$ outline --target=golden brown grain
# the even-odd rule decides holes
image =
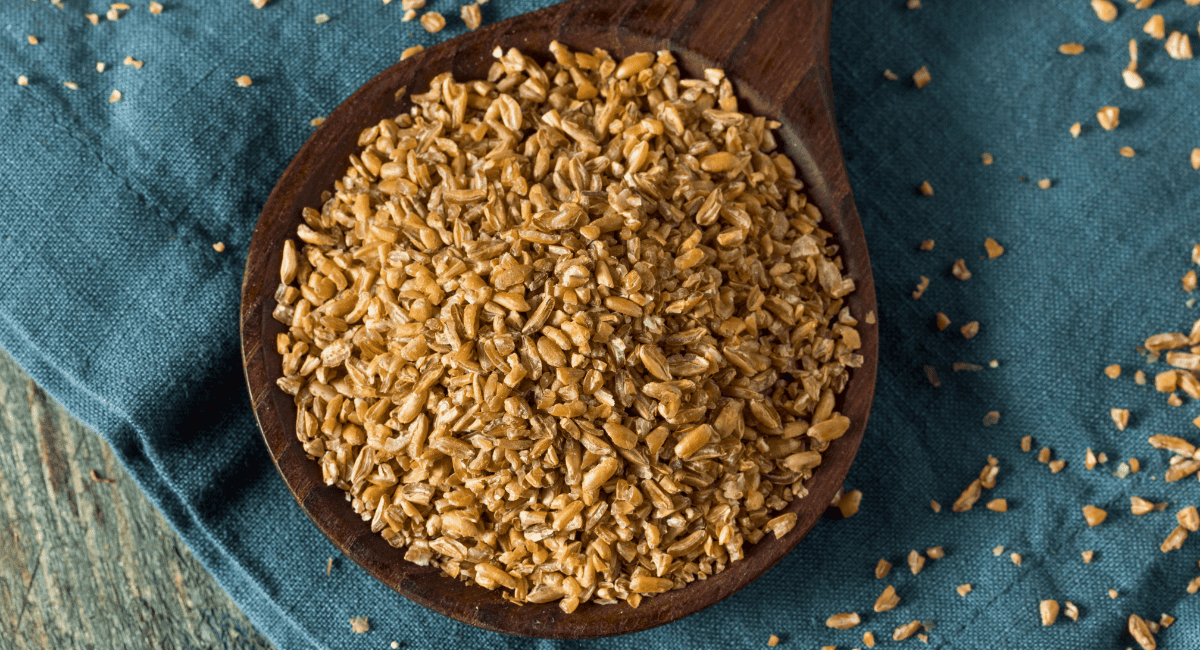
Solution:
[[[1048,463],[1051,459],[1051,455],[1052,453],[1049,447],[1044,447],[1038,452],[1037,460],[1042,463]]]
[[[1135,156],[1136,152],[1130,147],[1126,146],[1127,147],[1122,147],[1119,151],[1120,155],[1127,158],[1131,158]]]
[[[920,280],[916,288],[912,293],[912,297],[915,299],[920,299],[930,284],[930,280],[925,276],[920,276]]]
[[[364,617],[353,617],[349,619],[353,634],[362,634],[368,632],[370,629],[369,621],[368,617],[362,616]]]
[[[980,497],[982,490],[982,483],[979,479],[975,479],[969,485],[961,494],[952,506],[952,511],[957,512],[963,512],[971,510]]]
[[[875,647],[876,643],[875,637],[872,631],[868,631],[863,634],[863,643],[869,648]]]
[[[979,331],[979,323],[976,321],[972,321],[961,327],[960,331],[963,337],[967,339],[970,339],[977,335]]]
[[[982,163],[985,166],[993,164],[994,158],[991,153],[985,152],[981,155]]]
[[[1086,550],[1081,553],[1084,564],[1090,563],[1093,559],[1094,555],[1094,551],[1090,550]]]
[[[24,75],[19,75],[17,78],[17,85],[22,86],[28,86],[28,78]]]
[[[925,564],[926,558],[913,548],[907,556],[907,560],[910,570],[913,575],[919,574]]]
[[[1200,529],[1200,516],[1195,505],[1190,505],[1177,512],[1176,517],[1179,525],[1191,532],[1195,532]]]
[[[875,602],[873,608],[876,613],[885,612],[895,608],[899,604],[900,600],[893,586],[888,585]]]
[[[1189,36],[1174,30],[1167,38],[1165,48],[1168,54],[1172,59],[1179,60],[1186,60],[1191,59],[1193,55]]]
[[[1023,559],[1021,555],[1014,552],[1010,554],[1010,560],[1013,564],[1017,566],[1021,566]]]
[[[927,239],[922,241],[920,245],[920,249],[924,251],[930,251],[934,249],[935,244],[935,240],[931,239]]]
[[[123,97],[123,93],[119,90],[116,89],[112,90],[108,99],[108,103],[114,103],[120,101]]]
[[[899,78],[896,74],[889,69],[885,69],[883,73],[884,77],[889,80],[895,81]]]
[[[1181,526],[1176,526],[1167,537],[1160,546],[1160,550],[1165,553],[1173,550],[1177,550],[1181,548],[1188,535],[1189,530]]]
[[[1122,77],[1125,84],[1128,88],[1136,90],[1144,88],[1145,83],[1141,75],[1134,70],[1128,69],[1122,71]],[[1125,150],[1127,149],[1132,152],[1132,148],[1126,147],[1122,149],[1122,155],[1125,155]],[[1126,155],[1126,157],[1132,157],[1132,155]]]
[[[1117,364],[1113,364],[1108,366],[1104,369],[1104,373],[1110,378],[1115,379],[1119,377],[1121,373],[1121,366]]]
[[[995,557],[1000,557],[1003,553],[1005,549],[1003,545],[995,547],[992,551]]]
[[[957,259],[952,266],[952,273],[957,279],[965,281],[972,277],[972,273],[967,268],[964,259]]]
[[[847,518],[857,514],[863,494],[860,490],[852,490],[844,495],[837,501],[837,506],[844,518]]]
[[[983,426],[990,426],[994,425],[998,423],[1000,419],[1000,413],[997,411],[991,411],[986,413],[984,417],[982,422]]]
[[[1041,189],[1049,189],[1052,184],[1051,180],[1049,178],[1045,178],[1038,181],[1037,184]]]
[[[887,576],[892,567],[891,563],[885,559],[880,559],[875,568],[874,574],[877,579],[881,579]]]
[[[956,591],[960,597],[964,597],[972,591],[972,586],[968,583],[966,584],[962,584],[956,587]]]
[[[927,380],[935,387],[940,387],[940,379],[934,367],[927,365],[923,367]]]
[[[482,22],[482,16],[481,9],[478,3],[474,3],[462,6],[460,13],[461,18],[468,29],[473,31],[481,26]]]
[[[931,559],[942,559],[945,555],[945,549],[941,546],[934,546],[936,547],[931,547],[926,550],[926,555]]]
[[[1082,125],[1077,122],[1070,127],[1069,131],[1073,138],[1078,138],[1082,130]]]
[[[151,1],[148,8],[151,14],[158,15],[162,13],[163,9],[163,5],[156,1]]]
[[[1143,370],[1139,370],[1135,372],[1134,379],[1135,383],[1139,385],[1145,385],[1147,382],[1145,374]]]
[[[1098,18],[1105,22],[1113,22],[1117,17],[1118,11],[1116,6],[1108,0],[1091,0],[1091,5]]]
[[[1027,435],[1028,436],[1023,436],[1020,442],[1020,447],[1022,452],[1027,452],[1031,451],[1033,442],[1032,437]]]
[[[1002,498],[990,500],[986,505],[987,509],[996,512],[1007,512],[1008,508],[1007,500]]]
[[[405,49],[402,52],[400,58],[401,61],[405,60],[410,57],[421,52],[425,49],[423,45],[418,44]]]
[[[1078,607],[1070,601],[1065,601],[1063,608],[1063,614],[1072,621],[1077,621],[1080,614]]]
[[[919,187],[919,191],[926,196],[934,196],[934,191],[931,185],[928,181],[923,181]]]
[[[240,87],[247,87],[252,85],[252,79],[247,75],[242,75],[235,79],[236,84]]]
[[[1143,650],[1156,650],[1157,644],[1155,640],[1147,626],[1146,622],[1138,614],[1130,614],[1127,627],[1130,634]]]
[[[1068,55],[1077,55],[1083,53],[1085,49],[1083,45],[1079,43],[1071,42],[1069,43],[1065,43],[1059,46],[1058,51],[1063,54]]]
[[[1108,588],[1107,593],[1109,595],[1110,599],[1115,599],[1119,596],[1119,592],[1117,590],[1113,589],[1109,589]]]
[[[64,86],[71,90],[78,90],[79,87],[77,83],[71,81],[62,82]]]
[[[853,628],[861,623],[861,617],[855,612],[849,613],[840,613],[832,615],[826,621],[826,626],[830,628],[843,630]]]
[[[1107,515],[1106,511],[1093,505],[1087,505],[1082,508],[1083,515],[1089,527],[1094,527],[1102,523],[1106,519]]]
[[[927,85],[931,80],[931,76],[926,66],[923,66],[915,72],[912,77],[915,86],[919,89]]]
[[[936,325],[939,331],[943,331],[951,324],[951,320],[942,312],[938,312],[936,318]]]
[[[1042,626],[1051,626],[1056,622],[1059,612],[1059,603],[1055,600],[1044,600],[1039,603],[1039,612]]]
[[[940,513],[941,509],[940,503],[935,500],[930,500],[930,507],[934,513]]]
[[[1096,115],[1099,124],[1105,131],[1110,131],[1116,128],[1119,124],[1119,118],[1120,108],[1112,106],[1104,106],[1099,109]]]
[[[997,258],[1003,254],[1005,250],[1003,246],[998,243],[995,239],[988,237],[990,238],[985,239],[984,245],[988,256],[991,259]]]
[[[780,639],[777,635],[771,634],[767,641],[767,647],[774,647],[780,643]]]
[[[1194,170],[1200,170],[1200,148],[1195,148],[1191,151],[1190,158],[1190,163]]]
[[[895,629],[892,636],[893,640],[899,641],[907,639],[917,632],[921,625],[920,621],[914,620],[909,623],[900,626]]]
[[[1156,14],[1147,21],[1143,27],[1143,32],[1151,36],[1152,38],[1161,40],[1166,37],[1164,17],[1160,14]]]
[[[425,30],[430,33],[436,33],[441,31],[446,25],[446,20],[441,13],[434,11],[429,11],[422,15],[420,19],[420,23]]]
[[[1139,497],[1133,496],[1130,497],[1131,505],[1131,511],[1133,515],[1138,516],[1154,511],[1154,504]]]
[[[1110,411],[1110,415],[1112,420],[1118,429],[1123,431],[1127,426],[1129,421],[1130,413],[1128,409],[1111,408]]]

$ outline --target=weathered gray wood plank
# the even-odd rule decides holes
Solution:
[[[7,354],[0,352],[0,630],[1,647],[21,650],[187,648],[272,648],[203,568],[115,459],[107,443],[70,416],[31,381]],[[95,482],[90,476],[91,469],[114,482]]]

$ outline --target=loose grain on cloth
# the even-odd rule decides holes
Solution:
[[[931,620],[930,647],[989,650],[1002,637],[1009,648],[1125,648],[1137,644],[1127,630],[1130,613],[1154,622],[1165,612],[1178,619],[1156,635],[1160,647],[1183,647],[1200,635],[1200,603],[1186,593],[1200,550],[1194,538],[1168,554],[1158,549],[1177,524],[1174,513],[1200,499],[1195,478],[1163,483],[1168,454],[1145,443],[1155,432],[1200,442],[1195,402],[1168,408],[1161,394],[1133,383],[1136,371],[1154,372],[1134,350],[1148,335],[1181,330],[1199,316],[1179,286],[1199,237],[1200,179],[1188,158],[1200,142],[1200,119],[1193,107],[1194,62],[1175,61],[1154,46],[1138,65],[1148,87],[1130,91],[1118,73],[1128,64],[1126,42],[1149,17],[1122,4],[1113,24],[1099,21],[1087,3],[932,3],[915,12],[892,0],[835,3],[832,77],[843,145],[874,263],[881,333],[880,381],[870,426],[846,487],[864,492],[859,512],[848,520],[825,520],[776,568],[735,596],[682,622],[625,638],[575,643],[510,639],[449,621],[399,597],[343,559],[326,575],[327,558],[340,556],[295,505],[264,451],[247,401],[237,348],[237,314],[242,268],[253,223],[275,180],[311,132],[309,124],[410,48],[465,32],[457,3],[429,2],[448,22],[436,36],[401,20],[402,3],[277,1],[260,10],[245,1],[167,3],[161,16],[137,8],[94,27],[83,15],[102,5],[7,3],[1,8],[0,76],[29,85],[0,84],[5,125],[0,203],[6,226],[0,245],[0,342],[44,388],[103,436],[196,554],[263,632],[280,648],[478,647],[691,648],[758,647],[772,633],[785,645],[857,647],[866,628],[879,635]],[[1009,511],[933,512],[929,501],[952,504],[991,454],[1002,469],[987,497],[1008,499]],[[881,590],[873,567],[936,544],[946,551],[917,575],[898,570],[889,576],[902,600],[891,612],[870,611]],[[1019,447],[1026,434],[1068,462],[1056,475]],[[485,25],[541,4],[499,0],[481,6]],[[1173,26],[1196,24],[1186,4],[1161,2],[1154,7]],[[909,78],[886,79],[883,70],[915,71],[925,65],[935,81],[918,91]],[[824,621],[838,612],[865,612],[861,629],[833,630]],[[939,310],[955,323],[981,323],[972,340],[934,325]],[[1173,504],[1164,512],[1130,515],[1130,495]],[[1092,117],[1101,106],[1121,106],[1120,125],[1108,133]],[[1045,628],[1036,612],[1045,599],[1063,603],[1065,616]],[[1080,511],[1089,503],[1111,513],[1104,524],[1089,529]],[[129,55],[148,64],[93,73],[95,61],[120,61]],[[1132,411],[1127,430],[1118,432],[1108,413],[1117,404]],[[1088,472],[1083,461],[1087,447],[1115,459]],[[949,273],[954,260],[966,259],[974,277],[963,283]],[[1118,459],[1139,458],[1141,471],[1116,478]],[[913,282],[923,275],[933,279],[921,301],[912,300]],[[986,260],[986,237],[1004,243],[1005,255]],[[355,636],[346,621],[369,616],[371,631]],[[1078,57],[1056,52],[1066,41],[1089,44]],[[1021,566],[989,552],[998,545],[1023,556]],[[924,380],[924,366],[942,369],[939,387]],[[951,372],[957,361],[985,366],[978,372]],[[1102,375],[1110,363],[1129,370],[1115,380]],[[1004,418],[985,430],[981,418],[994,409]],[[927,179],[938,193],[924,197],[915,188]],[[1138,150],[1131,160],[1117,154],[1122,145]],[[255,82],[241,89],[232,81],[243,74]],[[923,239],[937,239],[936,250],[920,251]]]

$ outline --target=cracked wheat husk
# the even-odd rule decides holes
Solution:
[[[500,51],[487,79],[462,83],[444,73],[401,115],[364,130],[350,167],[319,210],[306,207],[295,240],[284,244],[275,316],[291,328],[276,341],[284,372],[277,384],[298,403],[296,434],[328,484],[349,492],[352,507],[410,561],[495,590],[514,602],[557,602],[568,613],[584,602],[631,604],[722,570],[767,534],[787,535],[797,518],[780,510],[808,493],[804,486],[830,443],[845,434],[851,422],[835,410],[835,398],[862,361],[857,323],[842,300],[855,288],[816,206],[808,202],[792,163],[776,148],[775,122],[739,112],[731,84],[718,69],[699,79],[681,79],[670,52],[639,53],[618,62],[602,51],[574,53],[554,43],[552,63],[542,66],[515,50]]]

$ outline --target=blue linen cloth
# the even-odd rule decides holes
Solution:
[[[1196,479],[1165,485],[1166,454],[1149,449],[1146,436],[1162,431],[1200,441],[1194,401],[1176,409],[1130,375],[1147,367],[1134,348],[1150,333],[1187,330],[1199,315],[1179,287],[1200,225],[1200,175],[1187,162],[1200,139],[1195,92],[1200,62],[1172,60],[1141,28],[1153,12],[1194,38],[1200,9],[1164,0],[1146,12],[1121,2],[1115,23],[1101,23],[1084,1],[942,2],[909,11],[901,0],[844,0],[834,10],[832,72],[843,147],[874,262],[882,348],[874,413],[847,487],[864,491],[861,512],[848,520],[824,520],[773,571],[730,599],[678,623],[626,637],[577,643],[508,638],[447,620],[396,596],[343,557],[325,577],[325,558],[339,555],[295,505],[264,451],[246,395],[238,350],[237,315],[243,261],[256,216],[278,176],[312,130],[307,121],[328,112],[412,44],[430,44],[463,31],[456,2],[430,1],[450,22],[437,36],[402,21],[399,1],[276,0],[260,11],[245,0],[194,2],[163,0],[165,12],[152,16],[140,0],[116,22],[88,23],[83,13],[108,11],[99,0],[66,0],[64,10],[42,1],[0,5],[0,159],[0,212],[0,344],[54,397],[111,443],[123,463],[195,553],[257,626],[279,649],[408,647],[605,648],[759,647],[774,633],[790,648],[857,647],[868,629],[886,646],[893,628],[910,620],[931,621],[930,647],[989,650],[997,648],[1124,648],[1135,644],[1124,630],[1129,613],[1180,619],[1158,637],[1169,648],[1200,645],[1200,604],[1183,589],[1197,571],[1200,540],[1165,555],[1157,547],[1175,525],[1173,512],[1198,499]],[[991,455],[1000,461],[998,485],[983,498],[1008,498],[1009,512],[950,513],[949,506]],[[1043,598],[1075,602],[1083,615],[1043,629],[1036,613]],[[1128,90],[1121,81],[1130,38],[1139,40],[1145,90]],[[486,23],[544,6],[535,0],[496,0],[482,7]],[[1017,447],[1024,434],[1068,463],[1058,475]],[[947,552],[914,577],[903,562],[907,552],[940,544]],[[825,628],[825,617],[844,610],[863,613],[864,624],[847,632]],[[870,611],[884,584],[895,584],[902,603],[883,615]],[[1170,502],[1166,512],[1131,516],[1129,495]],[[1121,107],[1119,128],[1103,132],[1093,116],[1103,104]],[[1106,523],[1088,529],[1079,509],[1090,502],[1109,511]],[[1109,463],[1087,472],[1082,461],[1085,447],[1108,453]],[[1112,406],[1132,409],[1130,428],[1118,432],[1108,416]],[[1123,479],[1112,476],[1119,460],[1140,458],[1142,470]],[[974,273],[966,283],[950,276],[950,264],[962,257]],[[353,636],[348,618],[369,615],[371,632]],[[986,236],[1007,247],[1002,258],[984,259]],[[1063,56],[1055,48],[1071,40],[1087,46],[1082,56]],[[918,91],[909,76],[924,64],[933,82]],[[884,581],[872,576],[879,557],[898,565]],[[966,341],[957,329],[972,319],[982,323],[978,336]],[[922,274],[932,281],[921,300],[909,295]],[[952,372],[956,360],[986,366],[979,372]],[[1116,381],[1100,372],[1112,362],[1126,369]],[[938,310],[954,322],[945,332],[933,326]],[[924,365],[938,369],[940,388],[925,380]],[[999,411],[999,424],[984,429],[984,413]],[[126,55],[146,62],[141,70],[121,64]],[[232,82],[243,73],[254,79],[247,89]],[[1078,140],[1067,132],[1075,121],[1084,125]],[[915,190],[928,179],[935,196]]]

